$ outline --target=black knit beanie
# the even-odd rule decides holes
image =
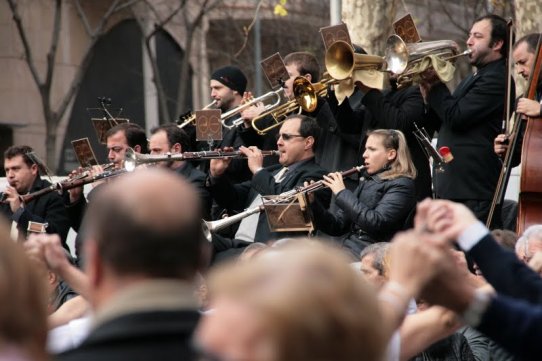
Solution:
[[[245,92],[247,83],[247,79],[243,73],[240,69],[234,66],[226,66],[221,68],[220,68],[213,72],[211,79],[218,81],[226,86],[231,89],[237,91],[241,96]]]

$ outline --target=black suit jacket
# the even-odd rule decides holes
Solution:
[[[290,190],[297,186],[302,186],[305,181],[316,180],[320,180],[327,172],[312,159],[304,161],[292,171],[288,171],[284,179],[279,183],[275,182],[274,175],[283,167],[280,165],[276,165],[262,169],[254,175],[251,181],[247,181],[239,184],[233,184],[225,177],[217,178],[211,188],[211,193],[219,205],[241,212],[249,206],[258,194],[263,195],[276,195]],[[262,212],[259,218],[254,242],[266,242],[272,239],[284,237],[284,234],[276,233],[271,232],[267,223],[266,215]],[[328,206],[331,195],[328,189],[316,192],[320,200]]]
[[[501,59],[490,63],[479,69],[477,73],[468,77],[462,81],[452,95],[446,86],[442,83],[435,86],[431,89],[427,97],[428,104],[442,122],[439,132],[438,147],[445,146],[449,147],[454,157],[453,161],[444,166],[445,173],[434,173],[435,192],[437,197],[446,199],[467,200],[492,200],[500,172],[501,163],[493,148],[493,141],[501,130],[504,106],[504,97],[506,82],[506,74],[505,61]]]
[[[132,360],[136,361],[151,360],[197,360],[196,355],[191,345],[192,335],[200,316],[197,311],[156,311],[136,313],[116,318],[97,327],[83,342],[79,347],[58,355],[56,359],[60,361],[85,361]]]
[[[501,247],[489,233],[473,247],[468,253],[472,260],[477,264],[486,280],[494,287],[497,292],[516,298],[520,298],[530,302],[542,304],[542,278],[535,272],[518,259],[514,253]]]
[[[68,249],[66,242],[67,235],[70,227],[70,222],[67,215],[62,198],[57,192],[51,192],[26,203],[23,210],[18,219],[15,219],[16,214],[12,212],[9,204],[0,204],[0,212],[4,214],[8,220],[13,220],[18,222],[18,227],[19,231],[25,234],[28,226],[29,221],[44,223],[49,223],[46,229],[47,233],[54,233],[59,234],[64,248]],[[30,189],[30,193],[38,191],[51,185],[51,183],[42,179],[38,176]]]
[[[206,220],[210,220],[212,201],[211,195],[205,185],[206,178],[206,174],[196,168],[190,163],[186,162],[183,166],[174,171],[182,176],[196,188],[200,197],[202,209],[202,217]]]
[[[499,295],[491,301],[482,318],[481,322],[477,327],[480,331],[492,339],[515,356],[522,360],[540,360],[542,353],[542,344],[540,341],[542,338],[542,306],[538,304],[534,305],[523,301],[511,298],[506,296]]]

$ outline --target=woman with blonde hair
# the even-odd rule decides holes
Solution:
[[[345,188],[342,176],[339,172],[331,173],[324,177],[323,181],[325,185],[331,189],[336,198],[337,212],[332,212],[324,208],[317,199],[312,203],[312,207],[316,228],[332,236],[341,236],[341,246],[351,252],[354,261],[359,260],[360,252],[368,245],[376,242],[389,241],[396,232],[409,227],[415,210],[416,198],[414,181],[416,173],[403,133],[397,130],[389,129],[380,129],[369,132],[363,155],[365,167],[359,185],[353,192]]]
[[[208,279],[213,310],[203,318],[196,332],[196,342],[211,359],[253,361],[374,361],[382,359],[388,336],[385,332],[380,311],[374,290],[349,265],[343,252],[321,242],[304,240],[298,240],[275,248],[269,248],[255,257],[242,262],[234,263],[213,269]]]
[[[12,241],[9,234],[9,229],[4,223],[0,222],[0,352],[0,360],[33,361],[41,361],[47,359],[45,348],[47,333],[47,290],[43,277],[37,273],[35,266],[22,250],[21,245]]]

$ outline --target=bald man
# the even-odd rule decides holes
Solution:
[[[59,355],[58,360],[119,360],[123,359],[192,360],[195,356],[190,344],[191,336],[199,317],[192,283],[196,274],[205,263],[205,243],[202,236],[200,204],[196,190],[185,180],[165,170],[154,169],[138,171],[105,185],[89,205],[82,227],[84,236],[86,272],[89,282],[89,300],[95,312],[94,327],[87,339],[76,349]]]

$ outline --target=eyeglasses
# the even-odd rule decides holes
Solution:
[[[285,141],[288,141],[295,137],[297,137],[306,138],[306,137],[299,134],[292,134],[284,133],[280,133],[276,135],[277,141],[280,137],[281,138]]]

